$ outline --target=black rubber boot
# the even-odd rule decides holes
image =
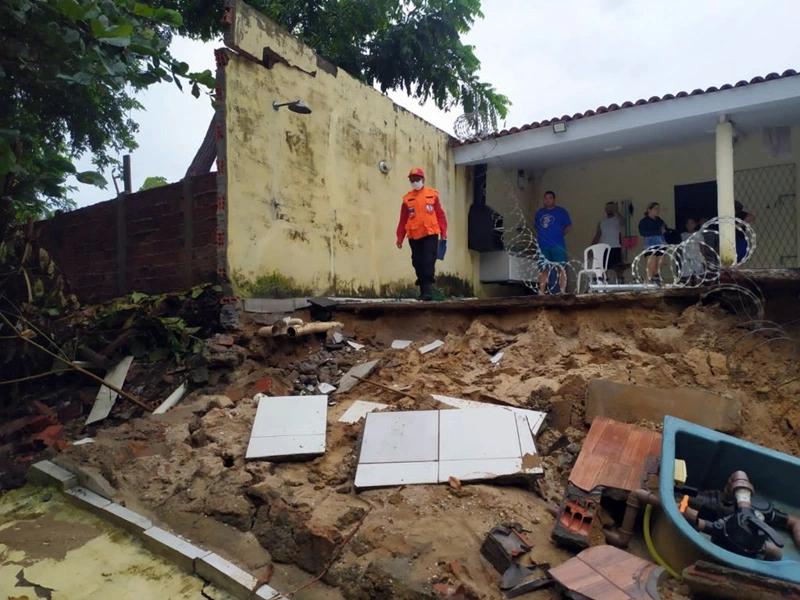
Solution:
[[[421,299],[424,301],[432,301],[433,299],[432,288],[432,284],[423,284],[421,287]]]

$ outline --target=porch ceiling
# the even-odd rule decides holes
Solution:
[[[456,164],[471,165],[485,163],[491,166],[519,169],[545,168],[625,155],[680,144],[714,139],[716,126],[721,116],[726,115],[733,122],[737,132],[744,135],[760,134],[762,127],[800,125],[800,75],[742,87],[636,106],[565,123],[568,129],[562,133],[554,133],[551,125],[453,148]]]

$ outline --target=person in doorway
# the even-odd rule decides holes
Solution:
[[[568,211],[562,207],[556,205],[556,194],[552,191],[545,191],[543,205],[535,214],[534,221],[540,253],[540,261],[539,294],[548,294],[548,282],[550,274],[551,265],[555,264],[558,271],[559,293],[565,293],[566,285],[566,271],[563,265],[567,262],[567,257],[565,237],[572,229],[572,223]]]
[[[434,281],[435,264],[438,256],[439,238],[447,240],[447,220],[439,199],[438,191],[425,186],[425,176],[422,169],[415,168],[410,171],[408,178],[413,189],[403,196],[397,232],[397,248],[402,249],[403,241],[407,236],[411,250],[411,256],[417,279],[415,285],[420,286],[420,300],[429,301],[433,299],[432,288]]]
[[[666,241],[664,235],[666,231],[666,223],[659,217],[660,209],[660,204],[656,202],[651,202],[647,207],[643,217],[638,224],[639,234],[643,237],[645,249],[653,249],[648,251],[649,255],[647,265],[647,283],[661,283],[660,272],[662,258],[665,250],[657,247],[666,245]]]
[[[621,242],[624,219],[615,202],[607,202],[605,206],[606,218],[598,223],[595,235],[591,244],[604,243],[610,246],[607,268],[616,272],[616,283],[624,283],[624,275],[625,267],[623,263]]]
[[[685,283],[692,285],[697,285],[704,277],[704,260],[701,247],[702,234],[696,231],[698,225],[697,220],[691,217],[686,220],[685,229],[687,230],[680,234],[683,246],[683,251],[681,269],[681,280]]]
[[[737,225],[736,234],[736,258],[737,264],[743,261],[747,253],[748,247],[748,243],[743,230],[741,230]],[[755,219],[754,215],[745,211],[742,203],[738,201],[735,201],[735,217],[743,221],[748,224],[752,224]]]

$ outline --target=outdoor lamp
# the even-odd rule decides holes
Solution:
[[[562,121],[552,122],[553,132],[556,133],[562,133],[566,131],[567,127],[566,122]]]

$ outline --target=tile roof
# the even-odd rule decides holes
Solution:
[[[774,72],[762,77],[758,76],[748,81],[742,80],[734,84],[725,84],[719,87],[710,87],[704,90],[699,88],[689,92],[682,91],[675,94],[667,94],[663,96],[653,96],[646,100],[628,101],[618,104],[614,103],[607,106],[601,106],[594,110],[590,110],[572,115],[565,115],[531,123],[520,127],[514,127],[494,133],[482,139],[475,138],[463,141],[455,141],[452,146],[458,146],[477,143],[486,139],[492,139],[506,136],[521,132],[550,126],[552,123],[562,121],[568,122],[590,117],[601,114],[638,106],[669,100],[711,93],[789,77],[797,76],[799,72],[789,69],[780,74]]]

